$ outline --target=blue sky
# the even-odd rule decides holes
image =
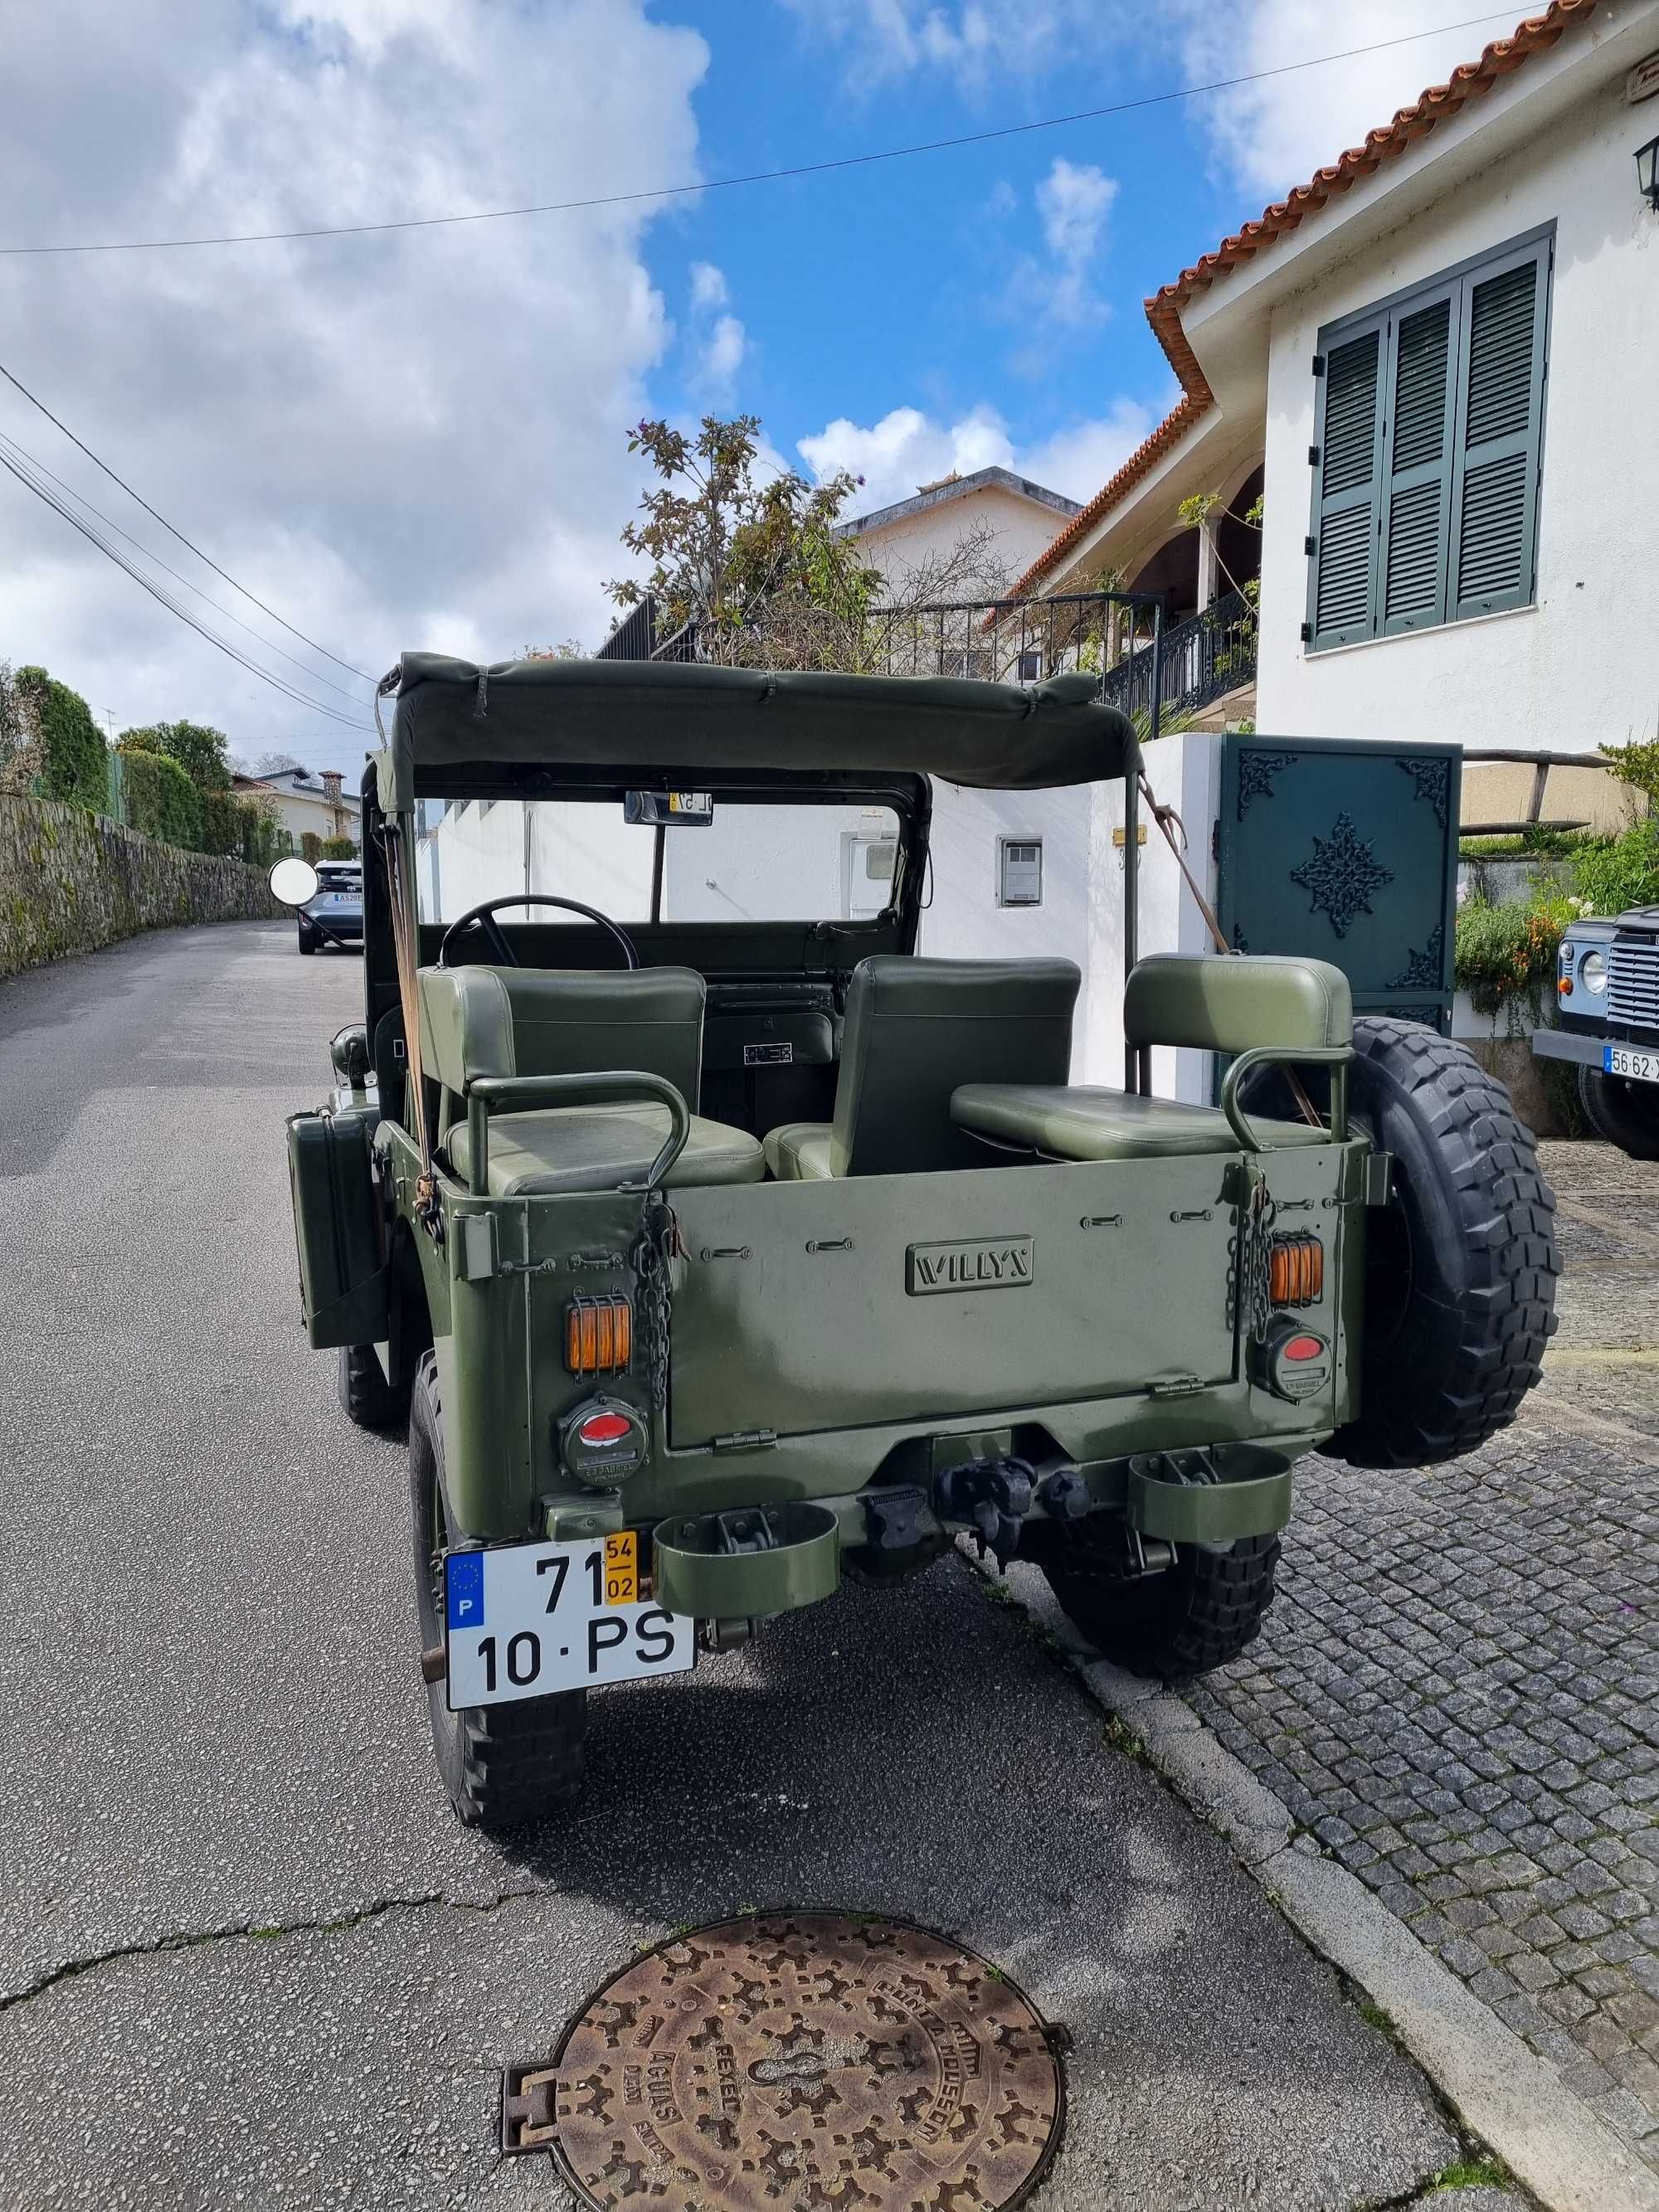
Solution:
[[[411,647],[489,660],[565,638],[599,642],[644,477],[625,440],[641,414],[756,413],[779,460],[806,471],[861,470],[872,507],[955,466],[1007,463],[1087,499],[1170,404],[1175,385],[1141,313],[1146,295],[1516,20],[1458,21],[1470,0],[58,0],[7,15],[8,129],[0,137],[0,244],[163,238],[374,222],[632,191],[949,137],[1241,74],[1257,80],[1211,99],[814,179],[504,222],[245,247],[0,258],[0,360],[227,572],[295,626],[286,630],[178,544],[11,389],[0,384],[0,434],[188,580],[194,612],[264,672],[244,668],[179,621],[23,487],[0,475],[0,660],[46,665],[116,728],[182,716],[217,724],[245,758],[278,751],[356,773],[372,732],[370,680]],[[1436,35],[1316,70],[1260,74],[1428,27]]]
[[[905,462],[941,459],[940,441],[890,439],[886,451],[823,432],[838,420],[868,429],[898,409],[918,410],[938,433],[994,415],[1018,456],[1082,499],[1175,399],[1177,386],[1144,320],[1143,299],[1250,215],[1510,22],[1506,15],[1490,22],[1242,90],[824,177],[714,193],[653,228],[643,251],[677,328],[652,390],[665,412],[725,406],[757,412],[778,451],[795,465],[869,459],[872,496],[897,496]],[[702,171],[712,177],[940,137],[1123,100],[1457,21],[1473,11],[1457,5],[1174,7],[1137,18],[1112,6],[937,7],[929,0],[659,0],[658,16],[694,25],[710,51],[708,74],[695,96]],[[710,374],[708,358],[721,313],[742,325],[742,356],[731,375]],[[983,47],[975,61],[968,33],[977,11]],[[728,361],[738,346],[729,322],[720,341]]]

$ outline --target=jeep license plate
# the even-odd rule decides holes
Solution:
[[[1606,1073],[1636,1080],[1659,1084],[1659,1053],[1621,1046],[1607,1045],[1603,1048],[1603,1069]]]
[[[638,1537],[629,1532],[576,1543],[545,1542],[450,1553],[445,1560],[448,1704],[451,1711],[690,1669],[695,1661],[695,1621],[638,1599]]]

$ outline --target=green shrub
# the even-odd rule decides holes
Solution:
[[[122,752],[137,751],[167,756],[182,766],[204,796],[229,791],[230,774],[227,754],[228,742],[223,732],[183,720],[124,731],[118,743]]]
[[[1615,838],[1586,840],[1572,855],[1575,887],[1588,904],[1588,910],[1601,915],[1614,915],[1635,906],[1659,902],[1659,819],[1639,822]]]
[[[1458,986],[1468,992],[1475,1010],[1495,1023],[1501,1013],[1507,1017],[1510,1035],[1521,1034],[1525,1013],[1535,1025],[1546,1019],[1544,993],[1553,985],[1558,950],[1564,929],[1573,916],[1573,908],[1566,899],[1540,892],[1531,902],[1496,904],[1478,898],[1468,901],[1458,911],[1455,927],[1455,973]]]
[[[350,860],[357,857],[357,846],[349,837],[337,836],[324,840],[321,848],[321,857],[325,860]]]
[[[319,833],[308,830],[302,833],[301,838],[301,856],[314,866],[322,855],[323,843]]]
[[[98,812],[106,810],[109,801],[109,776],[104,738],[84,698],[36,665],[17,670],[15,690],[27,702],[39,734],[44,760],[43,776],[45,796],[76,804]]]
[[[128,823],[133,830],[185,849],[201,849],[203,842],[203,799],[185,769],[169,757],[122,748]]]

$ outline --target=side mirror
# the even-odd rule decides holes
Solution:
[[[366,1086],[370,1067],[369,1042],[366,1025],[360,1023],[345,1026],[333,1036],[330,1047],[332,1066],[342,1084],[349,1090],[359,1091]]]
[[[270,871],[268,881],[271,894],[282,903],[292,908],[302,908],[316,896],[319,884],[319,878],[316,870],[302,858],[290,855],[277,861]]]

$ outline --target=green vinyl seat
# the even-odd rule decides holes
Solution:
[[[1061,1160],[1085,1161],[1224,1152],[1238,1150],[1238,1139],[1220,1109],[1100,1088],[1018,1085],[969,1085],[953,1092],[950,1109],[956,1124],[987,1145]],[[1269,1147],[1329,1142],[1326,1128],[1255,1115],[1251,1123]]]
[[[961,1083],[1007,1081],[1019,1076],[1060,1085],[1070,1068],[1073,1011],[1080,984],[1079,969],[1066,959],[958,960],[877,955],[859,963],[849,981],[832,1121],[786,1124],[769,1132],[765,1145],[767,1164],[778,1181],[936,1171],[982,1164],[973,1141],[951,1120],[951,1094]]]
[[[618,1103],[491,1115],[487,1138],[487,1182],[490,1196],[509,1198],[600,1190],[642,1181],[670,1132],[669,1110],[650,1103]],[[762,1181],[765,1164],[760,1143],[740,1129],[693,1115],[687,1144],[665,1178],[665,1188],[745,1184]],[[471,1164],[468,1128],[463,1122],[450,1129],[447,1146],[452,1169],[463,1182],[470,1179]]]

